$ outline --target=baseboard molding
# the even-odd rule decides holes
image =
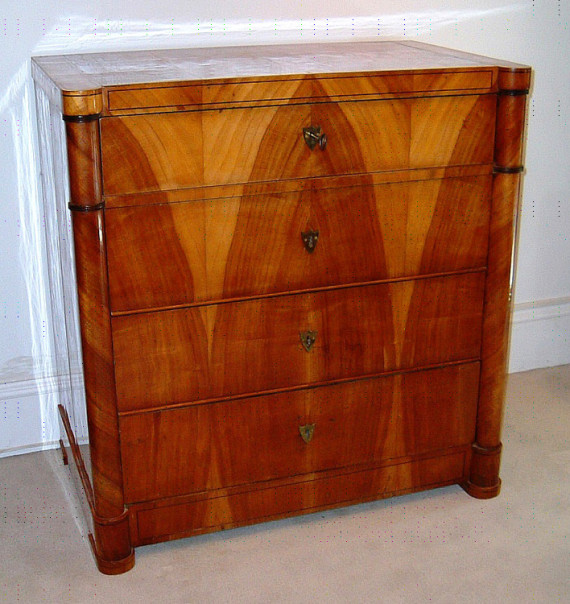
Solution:
[[[513,317],[510,350],[509,372],[513,373],[528,370],[566,364],[570,364],[570,296],[515,305]],[[82,377],[80,371],[76,371],[70,376],[44,376],[34,379],[0,383],[0,399],[7,407],[18,405],[26,399],[25,408],[4,424],[8,431],[13,430],[17,422],[20,433],[18,445],[6,447],[6,443],[0,442],[0,458],[52,449],[59,446],[59,441],[52,438],[42,442],[25,443],[26,432],[21,430],[23,421],[27,426],[36,425],[35,434],[30,436],[35,442],[40,435],[38,431],[42,421],[40,397],[47,395],[57,395],[82,386]]]
[[[570,297],[557,298],[524,303],[515,305],[513,316],[510,349],[509,373],[513,373],[533,369],[570,364]]]
[[[53,449],[59,447],[59,440],[55,440],[57,441],[52,441],[21,446],[0,450],[0,459],[3,458],[13,456],[39,452]]]
[[[19,399],[37,395],[40,396],[69,391],[74,387],[82,387],[82,374],[78,371],[70,375],[47,375],[23,380],[0,382],[0,401],[6,401]]]
[[[60,449],[60,444],[59,439],[47,442],[43,442],[26,445],[0,450],[0,459],[6,457],[31,453],[35,453],[48,450],[56,449]],[[78,439],[77,443],[81,446],[88,443],[88,438]]]
[[[71,375],[45,375],[34,378],[0,382],[0,407],[2,411],[0,418],[0,458],[41,451],[59,446],[60,430],[57,413],[57,404],[70,399],[72,391],[78,392],[83,386],[83,379],[80,372],[76,372]]]

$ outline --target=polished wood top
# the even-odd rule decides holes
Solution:
[[[371,42],[329,43],[235,47],[199,48],[98,53],[37,57],[33,59],[35,79],[41,78],[38,68],[62,91],[82,91],[98,89],[102,87],[157,82],[294,75],[299,74],[354,73],[409,70],[476,68],[493,66],[516,70],[525,69],[522,65],[417,42],[403,41],[377,41]]]

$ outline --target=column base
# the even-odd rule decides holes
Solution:
[[[462,488],[471,496],[479,499],[487,499],[495,497],[500,494],[501,482],[499,475],[500,461],[502,446],[501,444],[491,447],[484,447],[475,442],[472,446],[472,453],[470,473],[469,478],[461,484]]]
[[[132,569],[135,563],[135,553],[133,548],[131,551],[127,557],[117,560],[108,560],[103,558],[98,554],[94,536],[90,533],[88,534],[89,540],[94,558],[96,562],[98,570],[103,574],[110,575],[116,575],[124,573]]]
[[[71,426],[67,412],[63,406],[58,406],[60,416],[70,445],[71,457],[67,453],[63,441],[60,440],[64,465],[72,461],[79,477],[82,491],[88,507],[86,513],[90,515],[91,525],[93,532],[88,535],[92,551],[98,568],[101,573],[111,575],[119,574],[129,571],[135,564],[135,552],[131,544],[129,524],[129,512],[125,507],[119,515],[111,517],[101,516],[96,513],[92,484],[81,453]]]
[[[469,481],[460,484],[461,487],[471,496],[478,499],[488,499],[493,498],[499,495],[501,488],[501,482],[499,478],[498,484],[488,487],[482,487],[473,483]]]

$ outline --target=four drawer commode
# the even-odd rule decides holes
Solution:
[[[66,161],[70,183],[45,196],[71,208],[76,275],[63,274],[78,294],[65,300],[70,314],[79,309],[89,446],[83,455],[71,411],[61,404],[63,458],[72,460],[88,510],[92,547],[100,572],[116,575],[133,567],[135,546],[457,483],[476,498],[499,494],[500,435],[510,314],[511,263],[522,166],[523,131],[530,68],[409,41],[365,43],[178,50],[42,57],[32,59],[42,138],[63,141],[43,154],[45,189],[57,178],[56,167]]]

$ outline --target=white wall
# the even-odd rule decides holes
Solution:
[[[278,2],[274,0],[166,0],[159,4],[155,0],[35,1],[8,3],[0,17],[1,60],[0,65],[0,329],[0,455],[18,453],[50,445],[59,438],[53,408],[58,394],[58,382],[51,350],[45,243],[42,239],[42,217],[35,187],[38,172],[29,81],[30,55],[127,48],[281,43],[355,39],[408,38],[529,64],[535,68],[534,83],[529,109],[524,196],[517,267],[516,303],[511,353],[511,371],[570,362],[569,328],[570,324],[570,220],[567,194],[570,189],[570,104],[570,38],[568,28],[570,6],[566,0],[481,0],[469,3],[461,0],[420,0],[395,2],[388,0]]]

